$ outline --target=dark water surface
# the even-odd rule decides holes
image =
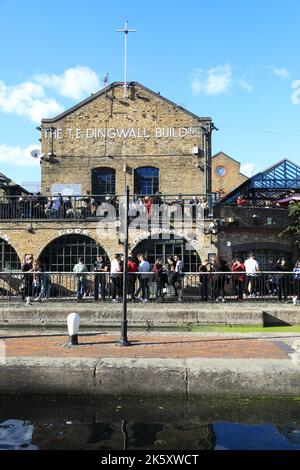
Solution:
[[[185,397],[96,397],[72,397],[0,397],[0,450],[72,449],[111,450],[133,449],[150,450],[214,450],[222,449],[235,450],[300,450],[300,398],[280,398],[194,397],[187,400]]]

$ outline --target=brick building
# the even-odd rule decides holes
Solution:
[[[111,259],[115,253],[123,250],[122,240],[114,222],[108,222],[105,231],[99,229],[99,219],[83,211],[84,197],[89,191],[99,203],[109,198],[120,203],[120,198],[128,184],[132,195],[147,195],[159,192],[171,202],[180,192],[188,198],[211,191],[211,118],[197,116],[136,82],[130,82],[128,86],[128,96],[124,97],[124,83],[114,83],[52,119],[43,119],[41,126],[42,147],[41,170],[41,187],[44,200],[30,202],[30,209],[20,210],[16,200],[13,220],[1,220],[0,236],[7,249],[12,251],[2,266],[16,268],[26,253],[32,253],[35,258],[40,257],[52,271],[70,270],[80,254],[84,256],[89,269],[98,252]],[[150,259],[161,255],[165,261],[167,254],[181,254],[184,258],[187,268],[195,270],[201,256],[214,249],[208,237],[198,243],[195,234],[191,234],[192,226],[185,227],[185,232],[172,225],[168,241],[159,233],[156,240],[148,243],[147,231],[130,233],[130,250],[134,252],[141,249],[145,251]],[[73,208],[72,217],[46,215],[44,209],[48,197],[59,193],[76,198],[72,200]],[[185,246],[191,242],[193,248]]]
[[[42,146],[41,169],[42,181],[42,197],[28,196],[24,198],[17,196],[2,197],[0,211],[0,270],[19,268],[25,254],[30,253],[36,258],[41,258],[50,271],[71,271],[79,256],[84,256],[86,264],[90,270],[98,253],[111,260],[115,253],[123,252],[123,241],[119,213],[125,188],[129,186],[132,198],[159,193],[162,200],[172,209],[172,203],[177,201],[184,213],[186,205],[195,197],[205,205],[205,197],[213,199],[213,191],[228,193],[235,187],[244,187],[248,180],[240,171],[240,163],[220,151],[211,160],[211,118],[197,116],[138,83],[132,81],[128,86],[128,96],[124,97],[123,83],[114,83],[52,119],[44,119],[41,124]],[[237,250],[243,253],[255,238],[257,245],[264,243],[283,246],[291,252],[291,240],[278,240],[279,226],[258,227],[250,217],[251,229],[226,223],[232,217],[228,211],[234,211],[229,198],[229,206],[224,204],[215,209],[214,217],[226,220],[219,234],[212,234],[211,226],[213,214],[205,211],[200,230],[194,219],[180,220],[173,218],[168,230],[159,225],[148,227],[140,225],[129,231],[129,249],[131,253],[145,252],[151,263],[159,256],[165,262],[168,255],[180,254],[184,261],[186,271],[197,271],[200,260],[218,252],[229,260]],[[98,210],[108,199],[116,209],[116,219],[104,217]],[[92,195],[96,201],[97,211],[93,212],[86,202]],[[51,210],[45,210],[49,202],[53,206]],[[244,215],[251,212],[249,208],[244,208]]]
[[[237,161],[230,156],[223,152],[219,152],[212,156],[212,191],[216,193],[218,197],[222,197],[229,193],[246,181],[249,178],[240,172],[240,162]]]

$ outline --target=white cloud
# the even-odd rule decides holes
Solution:
[[[101,86],[98,76],[92,69],[82,66],[76,66],[78,67],[67,69],[62,75],[56,75],[42,74],[35,76],[35,80],[41,85],[47,88],[54,89],[62,96],[78,100],[86,96],[99,90]]]
[[[251,93],[252,92],[254,87],[249,82],[245,80],[240,80],[238,83],[238,84],[241,88],[249,93]]]
[[[35,144],[30,145],[25,148],[8,146],[4,144],[0,144],[0,162],[8,163],[15,166],[22,167],[32,167],[39,166],[39,159],[34,159],[36,158],[31,157],[31,151],[35,149],[40,149],[40,146]]]
[[[226,64],[227,65],[221,65],[210,69],[206,71],[202,69],[197,69],[192,76],[192,80],[191,87],[194,94],[197,95],[202,92],[208,95],[218,95],[227,91],[230,87],[232,83],[232,74],[230,65]]]
[[[290,76],[290,72],[285,68],[277,68],[272,66],[271,68],[275,76],[276,75],[285,78],[289,78]]]
[[[260,171],[256,166],[254,163],[244,163],[246,164],[242,164],[240,168],[240,172],[245,175],[249,177],[253,176],[254,175]]]
[[[2,81],[0,81],[0,110],[9,113],[14,113],[20,116],[23,116],[28,118],[35,123],[39,123],[43,117],[50,117],[61,112],[63,108],[60,105],[55,99],[46,96],[44,88],[38,84],[30,81],[24,82],[15,86],[8,86]]]

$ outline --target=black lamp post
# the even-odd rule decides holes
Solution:
[[[130,194],[129,186],[127,186],[125,192],[125,199],[124,222],[124,252],[123,275],[123,291],[122,310],[121,333],[121,337],[118,343],[121,346],[129,346],[132,344],[128,341],[127,334],[127,303],[128,281],[128,219],[129,197],[129,192]]]

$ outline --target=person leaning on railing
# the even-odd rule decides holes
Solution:
[[[200,278],[201,296],[201,300],[204,301],[208,301],[208,295],[209,275],[205,273],[211,272],[210,271],[210,264],[208,259],[206,259],[200,264],[199,268]]]
[[[33,267],[33,256],[31,255],[26,255],[25,258],[24,262],[21,268],[22,272],[26,273],[28,274],[24,274],[22,282],[23,286],[23,287],[21,291],[22,296],[22,300],[26,300],[26,305],[30,305],[31,296],[32,292],[33,278],[33,274],[29,274],[29,273],[33,273],[34,268]]]
[[[128,289],[130,297],[133,301],[135,292],[136,284],[138,268],[137,264],[132,257],[133,256],[128,256],[128,274],[129,272],[128,281],[129,289]]]
[[[232,273],[239,273],[237,274],[232,276],[234,293],[237,297],[239,301],[243,300],[244,285],[245,281],[245,275],[241,273],[246,271],[245,270],[245,266],[240,257],[236,256],[231,268]]]
[[[137,255],[137,256],[139,263],[138,270],[140,274],[139,277],[140,284],[138,289],[135,295],[138,299],[139,300],[143,302],[147,302],[149,298],[149,283],[150,277],[148,273],[150,272],[150,265],[143,254],[142,254]],[[139,297],[139,294],[141,290],[142,292],[142,297]]]
[[[106,274],[109,270],[109,268],[102,255],[97,255],[97,259],[94,263],[93,269],[95,273],[102,273],[100,274],[95,274],[94,277],[94,297],[95,301],[99,301],[99,290],[100,292],[100,299],[105,300],[106,296]]]
[[[112,284],[112,301],[114,302],[118,301],[121,296],[122,277],[121,260],[120,256],[119,254],[115,254],[115,258],[114,259],[111,263],[111,268],[110,273]]]
[[[282,297],[286,302],[287,300],[288,288],[288,281],[287,274],[283,274],[289,271],[288,263],[287,262],[285,258],[280,258],[277,262],[275,267],[275,271],[281,273],[276,275],[278,286],[278,300],[282,302]]]
[[[154,274],[154,279],[156,286],[156,300],[161,302],[163,299],[163,290],[165,287],[165,283],[164,268],[162,264],[162,258],[157,258],[153,266],[152,271]]]
[[[73,271],[73,272],[77,273],[77,300],[78,302],[82,300],[84,294],[86,289],[86,279],[85,275],[80,273],[82,273],[87,272],[87,268],[85,264],[84,263],[83,257],[80,257],[78,263],[74,266]]]

